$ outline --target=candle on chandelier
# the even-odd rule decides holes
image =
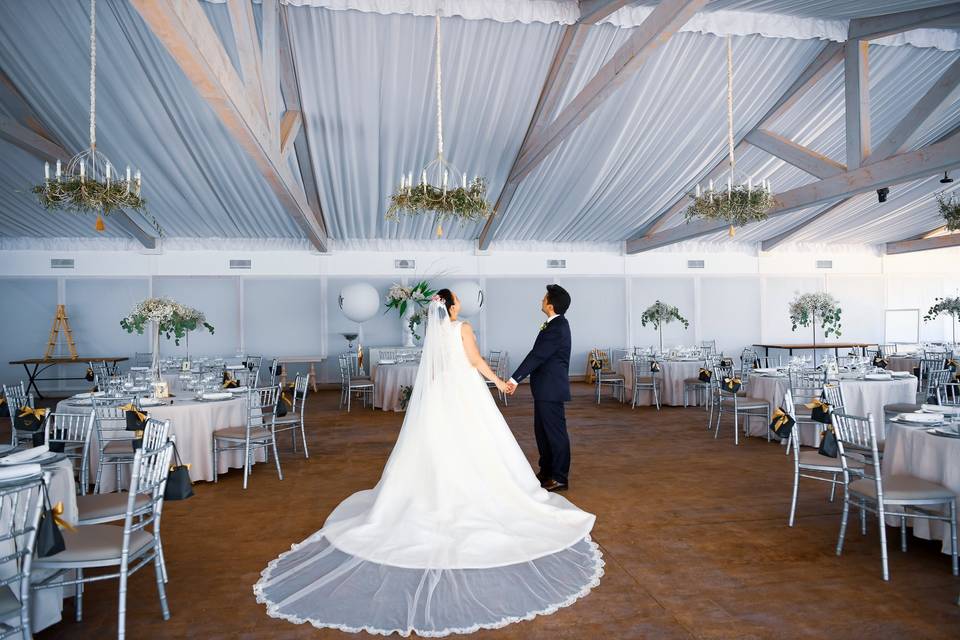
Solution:
[[[61,175],[61,161],[58,159],[56,162],[56,170],[55,168],[56,177],[59,182]]]
[[[136,187],[138,196],[140,195],[141,187],[142,187],[141,178],[141,174],[140,170],[137,170],[135,174]]]
[[[131,175],[131,171],[129,165],[126,168],[126,181],[128,184],[128,188],[130,183]]]
[[[748,187],[748,197],[752,192],[752,176],[749,176],[747,185]]]
[[[81,182],[85,182],[85,160],[81,160],[80,169],[80,176]]]
[[[407,177],[407,181],[408,193],[412,187],[412,172],[408,172]]]
[[[444,170],[443,174],[443,178],[442,183],[445,191],[448,183],[448,171]]]
[[[427,181],[426,174],[426,170],[423,170],[421,174],[421,185],[425,185]]]
[[[109,162],[106,165],[106,180],[108,188],[110,186],[111,176],[111,166]]]
[[[45,181],[49,181],[50,177],[50,169],[49,162],[45,162],[44,167]]]
[[[465,173],[462,176],[462,188],[465,189],[467,188],[467,177]]]
[[[697,184],[696,187],[695,196],[696,198],[700,198],[701,194],[701,188],[699,184]]]

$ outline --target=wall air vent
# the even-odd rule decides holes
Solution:
[[[688,269],[705,269],[705,260],[688,260],[687,265]]]
[[[416,269],[416,261],[413,259],[398,259],[394,261],[395,269],[412,270]]]
[[[55,258],[50,260],[50,269],[75,269],[75,263],[74,259],[60,258]]]
[[[252,260],[248,259],[231,259],[229,262],[229,269],[252,269]]]
[[[549,269],[566,269],[566,259],[548,259],[546,262],[546,267]]]
[[[816,269],[833,269],[833,264],[832,260],[816,260]]]

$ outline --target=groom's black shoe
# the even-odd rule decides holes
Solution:
[[[549,479],[543,486],[543,488],[550,492],[559,492],[566,491],[569,486],[565,483],[561,483],[553,479]]]
[[[544,487],[548,483],[552,481],[550,474],[542,471],[535,474],[537,478],[540,482],[541,487]]]

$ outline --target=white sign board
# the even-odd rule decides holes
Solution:
[[[884,344],[919,344],[920,314],[920,309],[886,309],[885,316]]]

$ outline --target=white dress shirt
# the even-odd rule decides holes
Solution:
[[[558,317],[559,314],[553,314],[548,317],[545,323],[546,324],[550,322],[557,317]],[[518,384],[512,377],[509,379],[509,383],[512,384],[516,385]]]

